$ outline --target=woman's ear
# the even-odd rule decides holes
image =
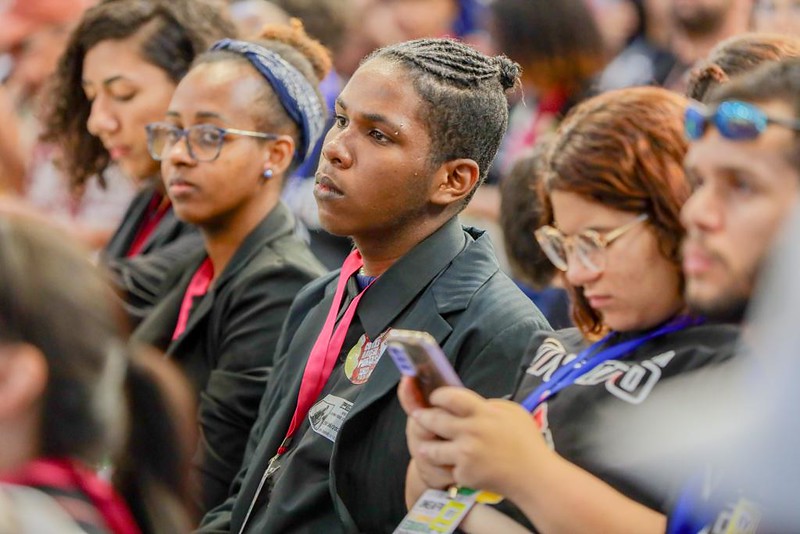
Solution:
[[[24,343],[13,344],[0,346],[0,420],[15,417],[27,411],[42,398],[47,384],[48,370],[46,359],[41,351],[32,345]]]
[[[436,172],[434,176],[434,190],[431,197],[431,202],[444,207],[463,201],[474,189],[480,178],[480,168],[473,159],[461,158],[445,162]]]
[[[262,173],[264,177],[275,175],[284,175],[291,164],[295,153],[295,144],[291,136],[285,135],[281,135],[276,140],[267,142],[267,152]]]

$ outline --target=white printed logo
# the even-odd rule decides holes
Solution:
[[[326,397],[319,401],[310,409],[308,417],[311,428],[317,433],[334,442],[349,412],[353,408],[353,403],[346,400],[329,394]]]
[[[608,360],[581,376],[575,381],[575,385],[593,386],[605,383],[606,390],[619,399],[632,404],[639,404],[645,400],[662,377],[662,371],[675,356],[675,351],[668,351],[640,363],[629,363],[619,360]],[[573,362],[577,356],[573,353],[569,354],[559,339],[547,338],[539,348],[533,361],[526,371],[526,373],[539,377],[544,381],[549,381],[556,370]]]

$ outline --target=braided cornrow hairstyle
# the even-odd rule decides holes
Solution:
[[[487,56],[460,42],[450,39],[419,39],[393,45],[377,50],[367,57],[364,62],[380,59],[400,64],[407,70],[414,87],[423,102],[420,114],[428,129],[431,139],[430,163],[433,168],[453,159],[466,158],[474,160],[480,168],[480,178],[475,187],[465,199],[464,206],[468,203],[477,188],[483,181],[498,150],[506,129],[508,117],[507,91],[517,86],[521,72],[520,66],[504,56]]]

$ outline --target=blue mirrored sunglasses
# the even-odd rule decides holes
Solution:
[[[780,125],[800,132],[800,120],[771,117],[754,105],[746,102],[732,100],[719,103],[715,108],[710,108],[698,102],[692,102],[685,111],[685,132],[688,139],[693,141],[701,138],[704,134],[710,121],[724,138],[734,140],[751,140],[756,138],[771,124]]]

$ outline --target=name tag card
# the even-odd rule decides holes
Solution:
[[[426,533],[449,534],[453,533],[475,503],[478,492],[464,488],[452,497],[447,491],[428,489],[418,500],[394,532],[394,534],[413,534]]]

